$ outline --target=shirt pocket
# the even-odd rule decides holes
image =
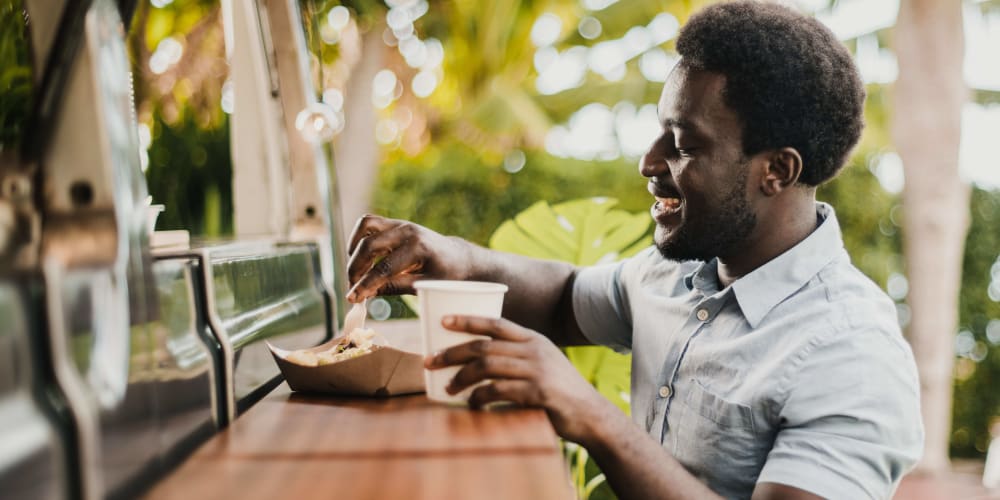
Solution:
[[[763,465],[767,452],[763,437],[758,434],[751,406],[731,402],[712,392],[695,380],[691,380],[687,394],[680,400],[682,408],[676,428],[672,429],[675,436],[673,456],[695,475],[724,490],[751,488]]]

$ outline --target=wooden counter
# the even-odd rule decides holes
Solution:
[[[336,499],[572,499],[573,493],[558,441],[543,411],[513,408],[477,411],[431,403],[423,395],[378,399],[302,395],[293,393],[283,384],[192,455],[187,461],[150,491],[147,498],[159,500],[172,499]]]

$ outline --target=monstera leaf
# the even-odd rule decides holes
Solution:
[[[615,261],[632,255],[653,243],[648,232],[651,220],[647,214],[633,214],[613,208],[618,201],[610,198],[591,198],[570,201],[551,206],[544,201],[536,203],[499,227],[490,239],[489,246],[494,249],[533,257],[565,261],[577,265],[590,265]],[[625,412],[629,412],[630,356],[619,354],[605,347],[572,347],[566,349],[567,356],[585,378],[605,396]]]
[[[599,197],[569,201],[552,206],[542,200],[499,226],[489,241],[489,248],[528,256],[559,260],[578,265],[590,265],[615,261],[634,254],[651,244],[652,240],[647,234],[651,218],[646,214],[633,214],[612,208],[618,203],[616,199]]]

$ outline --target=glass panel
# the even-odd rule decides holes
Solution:
[[[48,417],[38,397],[44,390],[35,374],[40,371],[31,366],[39,357],[39,342],[30,342],[29,337],[39,337],[41,333],[35,319],[40,297],[37,285],[28,282],[3,278],[0,282],[0,343],[0,444],[0,490],[5,498],[64,498],[69,494],[64,467],[65,460],[63,448],[59,441],[59,431]]]
[[[133,74],[142,162],[153,203],[166,205],[157,221],[156,230],[186,229],[194,236],[216,237],[232,233],[232,173],[229,132],[229,116],[232,98],[228,83],[229,69],[226,59],[221,3],[217,0],[155,0],[138,3],[133,16],[128,42]]]

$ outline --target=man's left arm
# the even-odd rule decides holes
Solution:
[[[486,380],[490,382],[475,389],[470,396],[470,406],[477,408],[496,401],[509,401],[525,406],[543,408],[559,436],[585,447],[598,464],[618,497],[624,499],[702,499],[721,498],[690,473],[656,441],[631,422],[626,416],[585,381],[558,348],[542,335],[503,319],[489,319],[458,316],[444,319],[443,324],[448,329],[488,336],[492,340],[479,340],[456,346],[431,356],[424,363],[430,369],[464,364],[447,389],[453,394]],[[794,487],[777,484],[759,485],[754,494],[756,500],[781,499],[795,500],[820,498]]]
[[[595,422],[601,422],[589,442],[583,444],[599,466],[617,497],[623,499],[716,499],[721,497],[692,475],[658,443],[613,406],[605,400],[600,406]],[[752,500],[817,500],[823,498],[807,491],[787,485],[771,483],[760,483],[754,490]]]
[[[509,401],[523,406],[543,408],[558,435],[586,447],[598,463],[618,497],[624,499],[645,499],[720,498],[688,472],[656,442],[635,425],[578,373],[576,369],[556,346],[542,335],[507,320],[457,316],[444,318],[443,327],[453,330],[488,336],[492,340],[478,340],[450,348],[427,358],[424,365],[431,369],[464,364],[446,390],[453,394],[486,380],[491,382],[478,387],[470,394],[470,407],[479,408],[492,402]]]

